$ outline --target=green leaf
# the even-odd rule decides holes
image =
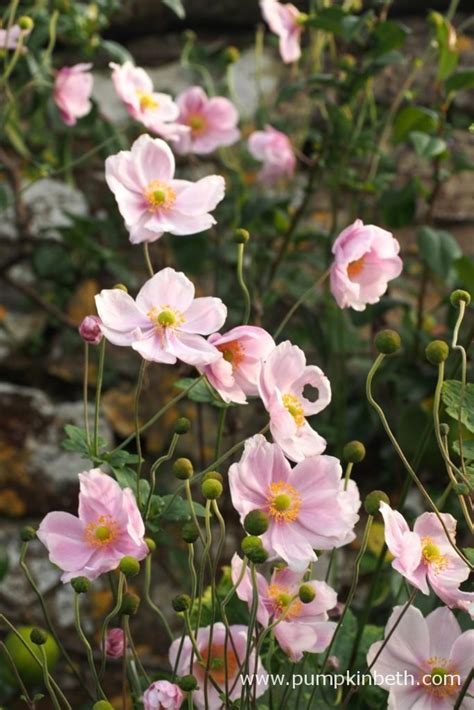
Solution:
[[[24,158],[31,161],[31,154],[25,142],[24,141],[18,126],[12,121],[10,121],[4,125],[4,131],[14,149]]]
[[[114,41],[110,40],[102,40],[101,43],[102,48],[106,50],[112,58],[118,60],[122,64],[129,60],[134,65],[134,61],[133,57],[124,46]]]
[[[463,256],[455,261],[454,266],[456,270],[458,276],[462,283],[467,289],[470,293],[474,293],[474,263],[472,259],[466,256]]]
[[[430,227],[422,227],[417,234],[417,241],[421,256],[424,262],[434,273],[442,278],[446,281],[452,276],[453,266],[454,262],[462,256],[462,251],[458,243],[450,233],[443,230],[434,229]]]
[[[394,121],[393,128],[393,140],[397,143],[405,140],[412,131],[418,131],[430,134],[434,133],[439,124],[439,115],[434,111],[427,108],[415,106],[409,106],[402,109],[397,115]]]
[[[471,432],[474,432],[474,383],[467,383],[465,387],[461,411],[460,410],[462,387],[462,382],[455,380],[447,380],[443,383],[442,392],[442,399],[448,414],[457,421],[460,419],[461,423]]]
[[[474,69],[462,69],[448,76],[445,82],[445,86],[447,94],[467,89],[474,88]]]
[[[466,548],[463,548],[463,552],[469,561],[470,562],[473,564],[474,564],[474,548],[470,547]]]
[[[163,0],[163,3],[171,9],[180,19],[184,19],[185,15],[185,9],[182,0]]]
[[[364,667],[366,664],[367,653],[371,645],[377,641],[382,640],[384,636],[384,627],[368,624],[364,627],[358,651],[356,661],[356,667]]]
[[[445,141],[437,137],[434,137],[419,131],[413,131],[409,134],[409,138],[413,145],[418,156],[425,158],[433,158],[441,154],[446,151],[447,145]]]
[[[388,20],[377,25],[372,35],[375,46],[368,54],[372,56],[377,57],[397,49],[404,45],[408,32],[406,27],[392,20]]]
[[[0,583],[4,579],[8,571],[9,565],[9,558],[6,549],[2,546],[0,549]]]
[[[474,440],[463,440],[463,456],[465,460],[474,461]],[[459,441],[455,441],[453,444],[453,450],[460,456],[460,448]]]
[[[191,510],[188,501],[178,496],[175,499],[173,494],[168,494],[168,495],[161,497],[161,504],[163,509],[168,506],[169,502],[174,499],[172,504],[163,516],[165,520],[175,521],[188,520],[191,516]],[[204,517],[206,514],[205,508],[200,504],[193,501],[193,509],[197,516]]]
[[[229,406],[222,400],[218,394],[212,387],[207,380],[203,379],[191,389],[187,397],[194,402],[210,404],[213,406],[220,408],[225,408]],[[193,383],[196,380],[192,378],[183,378],[175,382],[174,386],[182,390],[189,388]]]
[[[339,671],[343,671],[347,669],[350,659],[354,642],[358,628],[356,618],[353,612],[349,609],[346,614],[344,621],[338,632],[333,648],[333,653],[338,659],[340,663]]]
[[[86,441],[86,434],[84,429],[74,425],[67,425],[64,427],[67,438],[62,442],[61,446],[66,450],[82,454],[84,456],[89,456],[89,448]]]
[[[435,29],[435,35],[438,47],[438,66],[437,79],[444,80],[456,67],[459,60],[459,54],[455,47],[455,41],[456,37],[454,29],[449,21],[439,12],[431,12],[429,18]]]
[[[416,206],[417,186],[415,180],[410,180],[403,188],[395,188],[388,190],[382,194],[379,205],[381,210],[383,221],[387,226],[394,228],[400,228],[409,224],[413,221],[416,210]]]
[[[334,6],[325,8],[310,16],[306,24],[311,27],[323,30],[341,37],[348,41],[352,39],[360,28],[361,28],[367,19],[363,16],[359,17],[355,15],[344,12],[342,8]]]

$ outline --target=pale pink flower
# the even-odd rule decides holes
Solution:
[[[269,584],[260,573],[257,573],[258,603],[257,619],[262,626],[267,627],[285,614],[285,618],[275,626],[274,636],[282,649],[294,663],[300,660],[305,652],[316,653],[324,651],[328,647],[337,623],[328,620],[327,612],[337,604],[337,593],[323,581],[304,581],[305,585],[312,587],[316,595],[312,602],[304,604],[297,598],[299,588],[304,580],[304,572],[295,572],[287,568],[275,568]],[[243,578],[236,590],[238,597],[251,607],[253,598],[252,580],[250,571],[247,567]],[[243,562],[235,553],[232,559],[232,580],[235,585],[241,573]]]
[[[247,403],[247,396],[253,396],[258,395],[258,383],[260,371],[262,364],[271,351],[276,347],[273,339],[264,329],[254,326],[239,326],[223,334],[217,333],[210,336],[208,340],[221,354],[220,358],[202,370],[211,384],[217,391],[226,403],[233,402],[243,404]]]
[[[425,619],[418,608],[409,606],[375,662],[371,670],[375,683],[389,692],[388,708],[392,710],[452,710],[465,680],[471,671],[474,648],[474,631],[470,630],[463,633],[453,613],[445,607],[435,609]],[[403,611],[403,606],[396,606],[385,628],[386,639]],[[461,710],[473,710],[473,703],[474,681],[460,706]],[[378,640],[368,649],[367,662],[371,665],[384,642]]]
[[[60,579],[65,583],[78,576],[84,576],[92,581],[104,573],[116,569],[124,556],[131,556],[141,561],[148,555],[148,548],[144,540],[145,528],[132,491],[128,488],[122,489],[115,480],[98,469],[93,469],[79,474],[80,488],[78,517],[66,512],[49,512],[39,526],[37,536],[48,550],[50,561],[64,571]]]
[[[282,60],[286,63],[291,63],[297,61],[301,55],[301,34],[303,30],[303,20],[306,19],[306,15],[300,12],[297,7],[289,3],[285,4],[281,3],[276,0],[260,0],[260,4],[263,16],[270,28],[279,38],[279,47]]]
[[[248,634],[247,626],[240,625],[232,625],[226,642],[226,630],[223,623],[219,622],[213,625],[212,642],[210,643],[210,627],[199,628],[196,635],[197,646],[203,659],[207,662],[209,656],[212,679],[225,693],[226,685],[225,669],[227,669],[228,689],[232,689],[229,695],[230,700],[238,700],[241,694],[242,686],[242,679],[239,671],[245,660]],[[190,670],[191,659],[193,651],[190,639],[186,635],[176,671],[181,675],[193,674],[198,681],[199,689],[193,692],[192,699],[195,707],[199,710],[217,710],[222,708],[222,702],[216,689],[208,678],[207,683],[208,705],[205,701],[205,669],[195,656]],[[256,697],[260,697],[266,690],[267,674],[260,661],[255,656],[254,648],[249,655],[249,672],[260,676],[260,682],[255,681]],[[182,639],[176,639],[171,645],[169,652],[170,666],[174,668]]]
[[[385,541],[394,558],[392,566],[412,584],[425,594],[429,594],[429,584],[438,597],[449,607],[456,607],[467,611],[474,600],[474,593],[464,592],[459,589],[460,584],[469,577],[469,568],[452,547],[435,513],[424,513],[416,519],[412,533],[402,515],[382,501],[379,508],[385,522]],[[456,538],[456,519],[449,514],[440,513],[441,517],[454,542]]]
[[[107,657],[115,659],[122,658],[125,650],[125,638],[124,631],[120,628],[115,628],[108,630],[105,640],[105,652]]]
[[[226,98],[218,96],[209,98],[202,88],[195,86],[189,88],[179,95],[176,100],[179,108],[178,122],[187,128],[173,143],[174,150],[181,154],[187,153],[206,154],[213,152],[217,148],[234,144],[240,138],[240,132],[237,126],[239,118],[237,110],[232,102]]]
[[[154,681],[145,692],[142,699],[144,710],[179,710],[185,698],[184,694],[181,690],[178,685],[165,680]]]
[[[263,163],[263,167],[258,176],[258,180],[266,185],[272,185],[281,178],[291,178],[295,172],[296,164],[296,157],[290,140],[287,135],[267,124],[264,131],[255,131],[249,136],[248,143],[248,147],[251,154],[255,159]]]
[[[101,328],[101,322],[100,318],[94,315],[89,315],[84,318],[81,323],[78,330],[81,337],[85,342],[93,345],[97,345],[101,342],[103,335]]]
[[[25,38],[29,34],[31,30],[27,29],[27,30],[22,29],[17,23],[9,28],[0,28],[0,49],[15,50],[18,46],[20,38]],[[26,51],[24,48],[22,51]]]
[[[54,84],[54,91],[53,96],[63,121],[66,125],[71,126],[75,125],[78,119],[84,117],[90,112],[92,105],[90,99],[93,86],[93,78],[90,72],[92,64],[88,63],[82,63],[69,67],[63,67],[57,72]]]
[[[201,335],[210,335],[222,326],[227,316],[227,310],[221,299],[212,297],[195,297],[195,285],[182,273],[168,267],[157,273],[142,286],[135,300],[122,289],[106,289],[96,296],[96,307],[102,322],[102,332],[111,343],[120,346],[130,346],[147,360],[169,364],[175,364],[177,359],[197,367],[209,364],[221,357],[220,352]]]
[[[387,289],[389,281],[399,276],[403,268],[403,263],[399,255],[399,244],[390,232],[374,225],[366,225],[358,218],[353,224],[344,229],[334,242],[332,249],[334,260],[330,274],[331,291],[338,305],[342,308],[350,307],[358,311],[364,311],[367,304],[373,304],[378,302]]]
[[[285,341],[271,351],[261,369],[259,384],[259,392],[264,405],[270,416],[270,430],[275,441],[283,450],[286,456],[294,461],[302,461],[304,458],[322,453],[326,446],[326,441],[312,429],[306,418],[323,410],[331,401],[331,390],[329,381],[320,368],[314,365],[307,366],[304,352],[298,346],[292,345],[290,341]],[[317,399],[307,399],[305,389],[309,387],[316,388],[318,395]]]
[[[264,511],[269,519],[269,528],[261,537],[263,545],[271,557],[281,557],[295,571],[303,571],[308,564],[316,559],[315,549],[325,550],[344,545],[353,540],[355,536],[353,529],[358,519],[360,500],[356,484],[351,480],[345,491],[340,461],[334,457],[323,455],[309,458],[299,463],[292,469],[279,446],[268,442],[261,434],[246,440],[244,452],[240,461],[230,467],[228,477],[233,506],[238,511],[242,523],[248,513],[256,509]]]
[[[225,182],[222,176],[212,175],[195,182],[174,179],[175,159],[168,145],[162,139],[154,139],[147,135],[142,135],[134,143],[130,151],[121,151],[116,155],[108,157],[105,164],[105,175],[108,186],[114,194],[120,211],[130,234],[130,242],[135,243],[155,241],[166,232],[178,235],[196,234],[208,229],[217,222],[210,213],[224,197]]]

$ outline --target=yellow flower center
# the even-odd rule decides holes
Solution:
[[[347,271],[348,275],[351,280],[355,277],[359,275],[362,270],[364,266],[364,256],[348,264]]]
[[[168,184],[160,180],[154,180],[147,184],[144,194],[145,198],[148,202],[150,211],[154,211],[157,209],[170,209],[176,200],[176,193]]]
[[[217,346],[217,349],[221,351],[223,355],[224,360],[232,364],[233,369],[237,368],[243,360],[245,355],[245,351],[242,345],[239,340],[234,340],[221,345]]]
[[[137,89],[136,94],[139,100],[141,110],[145,111],[148,110],[155,110],[159,108],[159,104],[154,97],[150,94],[142,90]]]
[[[268,514],[278,522],[292,522],[297,519],[301,505],[301,497],[297,490],[290,484],[280,480],[280,482],[270,484],[267,495],[268,507]]]
[[[86,525],[85,534],[85,540],[91,545],[95,547],[100,547],[105,546],[113,542],[117,537],[119,531],[116,521],[110,516],[100,516],[95,522],[91,522]]]
[[[295,422],[298,427],[302,426],[305,422],[304,412],[302,404],[296,396],[292,394],[284,394],[282,398],[283,404],[286,409],[293,418]]]
[[[422,538],[422,555],[425,562],[433,567],[435,572],[438,572],[446,567],[448,563],[447,557],[441,553],[439,546],[434,543],[431,538]]]
[[[277,584],[271,584],[268,590],[268,594],[273,607],[275,616],[280,616],[285,612],[285,620],[291,620],[299,616],[302,610],[302,604],[299,599],[294,599],[288,589]]]
[[[431,695],[437,698],[443,698],[459,694],[459,689],[462,681],[458,672],[450,665],[448,660],[435,657],[428,659],[427,663],[431,668],[422,671],[420,681],[426,691]]]
[[[205,119],[202,115],[198,114],[194,114],[187,117],[187,124],[191,129],[193,135],[199,135],[203,133],[206,127],[206,123]]]
[[[147,314],[150,319],[156,326],[164,329],[177,327],[185,322],[183,315],[179,312],[168,307],[164,307],[161,311],[156,308],[151,309]]]

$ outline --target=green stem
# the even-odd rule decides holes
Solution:
[[[474,669],[471,670],[466,679],[457,698],[454,707],[453,705],[453,710],[460,710],[461,706],[462,706],[463,700],[468,693],[470,685],[474,677]]]
[[[314,284],[305,291],[290,309],[280,323],[277,328],[273,335],[274,339],[276,340],[283,330],[296,311],[313,291],[323,284],[329,275],[329,269],[322,274],[322,276]]]
[[[141,673],[144,677],[148,685],[152,684],[151,683],[151,679],[144,668],[134,643],[130,628],[129,617],[125,615],[123,619],[123,625],[126,636],[128,640],[128,645],[129,645],[136,663]]]
[[[237,279],[244,297],[244,313],[242,321],[243,325],[247,325],[250,319],[251,307],[251,300],[250,293],[244,279],[243,271],[243,267],[245,244],[243,243],[237,245]]]
[[[74,603],[74,614],[75,626],[77,633],[85,648],[90,669],[95,682],[97,697],[101,699],[106,699],[106,695],[102,689],[96,670],[92,648],[82,628],[80,617],[80,594],[75,594]]]
[[[118,615],[122,606],[123,595],[125,583],[125,577],[120,571],[119,576],[119,580],[117,588],[117,593],[115,606],[113,608],[105,618],[101,630],[101,648],[102,656],[99,677],[102,680],[105,670],[107,658],[105,650],[106,644],[105,645],[107,631],[110,623],[113,618]]]
[[[219,415],[218,426],[217,430],[215,452],[215,459],[219,458],[220,454],[222,439],[225,423],[227,412],[227,408],[221,408]]]
[[[27,689],[20,675],[13,659],[6,645],[3,641],[0,641],[0,645],[2,652],[6,657],[10,665],[19,687],[26,703],[31,710],[35,710],[35,704],[30,697]]]
[[[89,345],[86,341],[84,344],[84,365],[83,388],[83,396],[84,418],[84,424],[86,436],[86,442],[89,449],[91,445],[90,434],[89,420],[88,403],[88,390],[89,368]]]
[[[149,244],[146,242],[144,242],[144,255],[147,268],[151,278],[152,277],[154,276],[154,271],[150,256],[149,249]]]
[[[103,338],[99,347],[99,362],[97,375],[96,388],[95,406],[94,429],[94,455],[98,457],[99,449],[99,428],[100,406],[103,378],[105,357],[106,339]]]
[[[48,662],[46,652],[44,645],[40,645],[39,648],[41,656],[43,673],[43,678],[45,686],[48,692],[55,710],[62,710],[61,706],[55,693],[52,685],[50,681],[50,676],[48,670]]]
[[[162,623],[170,639],[173,640],[173,634],[164,614],[154,602],[151,597],[151,565],[152,557],[150,553],[145,561],[145,571],[144,592],[145,600],[148,605],[157,615]]]
[[[150,470],[150,492],[149,492],[145,508],[144,521],[146,522],[150,513],[151,502],[155,487],[156,479],[156,473],[161,465],[173,457],[179,438],[179,434],[174,434],[167,453],[159,458],[157,460],[152,466]]]
[[[136,447],[138,459],[137,469],[136,492],[137,504],[140,509],[141,495],[140,486],[142,465],[143,464],[140,432],[139,409],[139,405],[141,392],[143,387],[144,375],[147,362],[146,360],[142,360],[140,367],[137,385],[135,394],[134,409],[134,419],[135,431]]]

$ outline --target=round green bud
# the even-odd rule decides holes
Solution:
[[[250,238],[250,235],[248,231],[244,229],[237,229],[234,233],[234,242],[237,244],[243,244],[247,243]]]
[[[301,602],[307,604],[313,601],[316,595],[316,592],[314,588],[311,584],[302,584],[299,589],[298,595]]]
[[[251,551],[246,555],[249,561],[255,564],[262,564],[266,562],[268,558],[268,553],[262,546],[262,548]]]
[[[35,539],[36,537],[36,530],[31,526],[26,526],[21,529],[20,534],[20,538],[22,542],[29,542]]]
[[[375,346],[377,351],[382,354],[388,355],[396,353],[401,347],[401,339],[399,334],[395,331],[390,329],[379,331],[375,337]]]
[[[469,293],[465,290],[457,289],[451,293],[450,297],[450,301],[453,306],[458,307],[462,301],[467,305],[469,305],[471,301],[471,297]]]
[[[178,458],[174,463],[172,469],[175,477],[181,480],[187,480],[191,478],[194,472],[193,465],[189,459],[185,458]]]
[[[121,283],[118,283],[113,286],[114,290],[115,289],[121,290],[127,293],[128,293],[128,287]]]
[[[136,594],[129,592],[124,594],[120,612],[121,615],[130,616],[136,614],[139,608],[141,602],[140,597]]]
[[[83,576],[79,576],[71,579],[71,585],[76,593],[79,594],[87,593],[90,587],[90,580]]]
[[[221,482],[215,479],[208,479],[202,483],[201,487],[201,491],[204,498],[208,500],[213,500],[217,499],[222,495],[223,491],[223,486]]]
[[[447,436],[449,435],[450,429],[449,425],[446,423],[441,423],[440,426],[440,431],[441,435],[446,437]]]
[[[43,645],[47,642],[48,638],[47,632],[35,626],[30,633],[30,639],[32,643],[39,646]]]
[[[238,48],[234,46],[230,46],[226,48],[225,53],[225,58],[228,63],[234,63],[238,61],[240,57],[240,52]]]
[[[145,543],[147,546],[150,553],[153,553],[156,549],[156,545],[155,541],[151,538],[147,537],[146,539],[145,537]]]
[[[197,679],[192,675],[187,675],[182,677],[176,682],[182,691],[187,692],[191,692],[198,688],[198,684]]]
[[[429,362],[434,365],[438,365],[444,362],[448,358],[449,354],[449,346],[445,341],[441,340],[434,340],[426,346],[425,353],[426,357]]]
[[[172,606],[174,610],[178,613],[180,612],[184,612],[190,609],[191,605],[191,599],[189,595],[182,593],[184,594],[180,594],[173,598],[172,602]]]
[[[92,710],[114,710],[114,708],[109,702],[104,700],[100,700],[94,704]]]
[[[453,487],[454,492],[458,495],[469,495],[471,491],[469,486],[465,483],[455,483]]]
[[[210,479],[219,481],[222,485],[224,481],[222,474],[217,471],[208,471],[203,477],[202,482],[206,481]]]
[[[364,502],[364,507],[366,512],[370,515],[375,516],[379,511],[381,501],[389,504],[390,502],[388,495],[384,492],[379,490],[374,490],[367,495]]]
[[[256,564],[260,564],[266,561],[268,557],[268,553],[263,547],[261,538],[251,535],[243,539],[241,543],[241,549],[245,556],[252,562]]]
[[[140,565],[139,561],[135,558],[131,556],[126,556],[121,559],[119,566],[120,571],[127,577],[134,577],[139,573],[140,569]]]
[[[191,427],[191,423],[189,419],[185,417],[182,417],[176,420],[174,428],[174,432],[179,435],[183,435],[189,432]]]
[[[182,537],[184,541],[190,544],[194,543],[199,537],[199,531],[194,521],[190,520],[185,522],[182,527],[181,532]]]
[[[26,31],[30,31],[33,29],[34,23],[33,19],[30,16],[24,15],[18,19],[18,24],[21,29]]]
[[[268,517],[264,511],[260,510],[253,510],[246,515],[244,522],[244,528],[246,532],[253,536],[257,536],[261,535],[267,531],[269,525],[269,521]]]
[[[343,458],[346,462],[351,463],[360,463],[364,459],[366,454],[366,450],[364,445],[361,441],[354,440],[346,444],[343,449]]]

